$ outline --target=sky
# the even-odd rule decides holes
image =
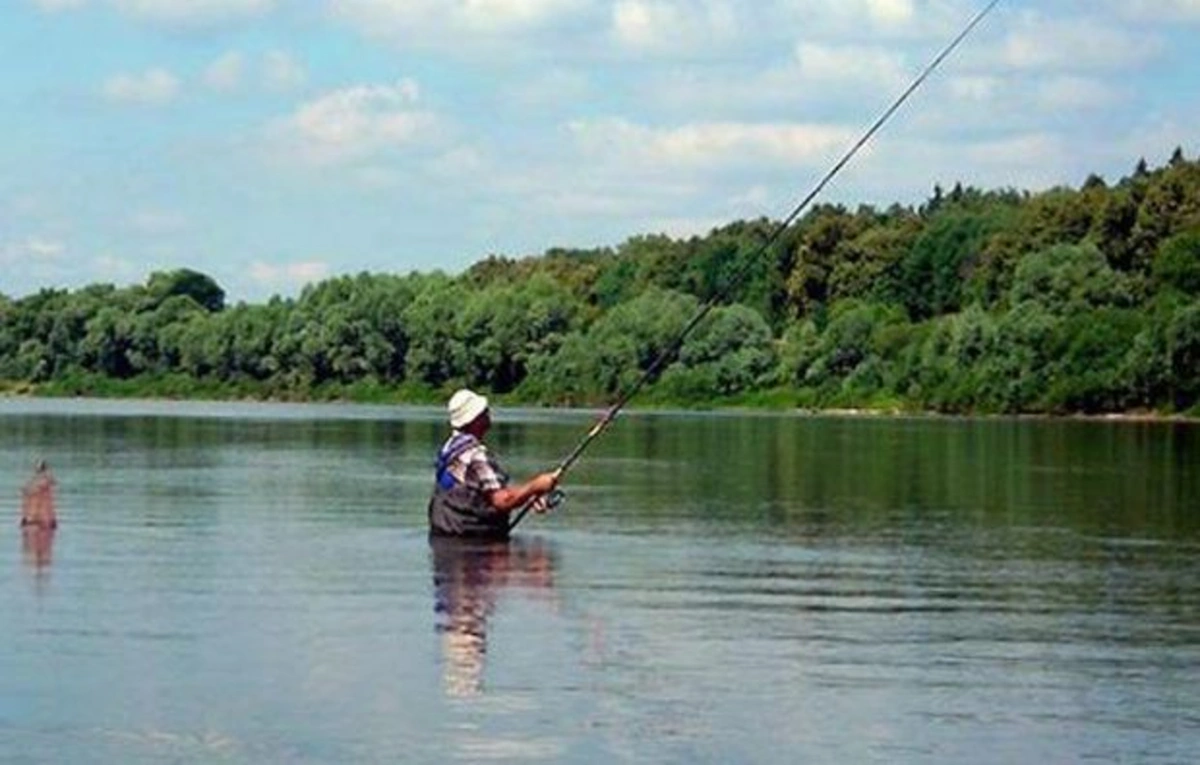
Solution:
[[[486,256],[533,257],[555,247],[609,247],[641,234],[703,235],[717,225],[763,216],[782,220],[986,0],[1,0],[0,25],[0,293],[17,298],[47,287],[142,283],[154,271],[188,267],[212,275],[234,301],[260,302],[332,276],[360,273],[458,272]],[[1190,159],[1200,150],[1200,0],[1001,0],[1000,5],[817,199],[850,205],[919,204],[936,184],[1036,190],[1080,183],[1093,172],[1115,182],[1143,158],[1158,166],[1180,145]]]

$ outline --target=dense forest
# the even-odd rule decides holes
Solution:
[[[144,285],[49,289],[17,299],[0,297],[0,391],[54,395],[134,395],[429,402],[461,383],[487,390],[507,402],[587,406],[611,401],[670,347],[685,322],[709,299],[719,302],[650,384],[638,403],[695,406],[729,405],[996,413],[1154,412],[1200,414],[1200,165],[1177,150],[1165,166],[1151,169],[1143,162],[1113,185],[1093,174],[1078,187],[1035,192],[940,187],[919,207],[815,205],[766,246],[779,224],[766,219],[735,222],[698,237],[636,236],[616,247],[590,250],[555,249],[523,260],[489,256],[462,273],[358,274],[311,284],[296,298],[227,305],[223,288],[204,273],[187,269],[151,274]]]

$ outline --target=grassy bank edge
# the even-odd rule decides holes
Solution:
[[[92,375],[78,375],[65,379],[40,383],[0,380],[0,397],[135,399],[312,403],[349,403],[373,405],[443,405],[450,391],[415,385],[389,386],[370,379],[347,384],[328,383],[313,387],[285,387],[252,380],[225,382],[174,375],[149,376],[120,380]],[[1200,404],[1185,412],[1136,410],[1117,412],[1033,412],[1012,413],[976,411],[954,412],[931,411],[894,397],[818,402],[814,391],[779,388],[740,395],[686,401],[669,398],[650,390],[630,403],[629,410],[644,410],[801,412],[814,415],[860,417],[908,416],[1032,418],[1184,422],[1200,422]],[[511,395],[493,395],[497,406],[540,407],[544,405]],[[564,402],[563,408],[604,408],[594,402]]]

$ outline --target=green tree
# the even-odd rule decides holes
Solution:
[[[151,273],[145,289],[156,301],[160,302],[172,296],[179,295],[189,296],[199,305],[211,312],[221,311],[225,306],[225,292],[209,275],[186,268],[169,271]]]
[[[573,329],[573,322],[580,309],[573,295],[543,274],[517,285],[493,286],[472,294],[457,317],[457,334],[464,346],[467,381],[472,385],[483,386],[502,393],[511,391],[524,380],[532,357],[553,352],[564,334]]]
[[[1029,300],[1017,304],[1000,318],[997,327],[996,350],[990,370],[990,377],[1000,389],[995,394],[1000,408],[1004,411],[1014,413],[1038,411],[1052,375],[1052,346],[1062,319],[1040,302]]]
[[[760,313],[743,305],[715,307],[685,341],[679,353],[680,366],[692,375],[700,375],[709,387],[707,394],[726,396],[753,390],[767,382],[767,377],[776,367],[778,360],[770,327]]]
[[[122,379],[131,376],[133,369],[128,357],[128,352],[132,342],[133,329],[131,320],[128,314],[118,309],[109,307],[101,310],[87,322],[87,333],[82,344],[82,361],[86,368],[114,378]]]
[[[1036,301],[1052,311],[1063,313],[1100,306],[1126,306],[1132,304],[1132,290],[1128,278],[1110,268],[1102,253],[1093,244],[1079,245],[1062,245],[1026,255],[1018,265],[1012,289],[1012,302]]]
[[[1046,404],[1052,411],[1091,413],[1123,409],[1131,397],[1131,384],[1123,369],[1125,355],[1144,325],[1141,315],[1134,310],[1103,307],[1078,313],[1066,318],[1056,329],[1051,348],[1053,360],[1052,376],[1046,396]]]
[[[921,221],[909,212],[892,213],[889,218],[881,218],[879,224],[871,226],[852,238],[845,239],[838,243],[835,259],[828,276],[828,295],[832,303],[849,298],[884,302],[894,298],[889,292],[888,279],[911,249],[921,230]]]
[[[469,300],[469,292],[462,286],[445,277],[438,277],[427,282],[403,312],[402,320],[410,336],[410,342],[404,361],[408,379],[434,388],[439,388],[456,381],[465,380],[467,373],[466,363],[467,351],[457,330],[458,318]]]
[[[1178,290],[1186,294],[1194,296],[1200,295],[1200,228],[1181,233],[1163,242],[1154,261],[1153,274],[1157,283],[1163,287]]]
[[[804,378],[805,384],[819,387],[826,384],[856,377],[854,385],[861,393],[868,377],[872,377],[868,385],[877,387],[883,384],[883,341],[890,327],[907,322],[903,309],[896,306],[872,304],[857,300],[845,300],[831,307],[828,323],[821,335],[817,356],[809,365]]]
[[[987,215],[950,208],[932,218],[899,265],[895,280],[894,292],[915,320],[956,311],[962,304],[964,282],[975,263],[979,261],[985,243],[996,223]]]
[[[1184,411],[1195,406],[1200,399],[1200,301],[1194,301],[1176,311],[1166,329],[1166,351],[1170,402],[1177,411]]]
[[[1138,215],[1138,206],[1131,192],[1126,188],[1117,188],[1109,192],[1103,199],[1098,213],[1095,217],[1090,235],[1113,268],[1123,271],[1131,270],[1134,263],[1134,249],[1132,243],[1132,238]]]
[[[810,369],[821,355],[820,332],[815,322],[810,319],[804,319],[789,324],[780,340],[780,378],[793,385],[802,385]]]
[[[791,271],[787,276],[785,288],[793,316],[805,316],[815,312],[830,300],[830,279],[836,264],[836,254],[844,241],[852,239],[862,233],[867,223],[864,217],[851,215],[844,207],[831,205],[818,205],[800,220],[786,240],[790,252],[783,256],[783,262],[790,264]]]

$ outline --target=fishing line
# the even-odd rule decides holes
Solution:
[[[687,337],[715,306],[727,300],[732,290],[746,275],[751,267],[775,242],[860,150],[891,118],[909,98],[941,64],[971,33],[1001,0],[990,0],[920,73],[819,181],[815,186],[771,232],[760,246],[741,265],[733,274],[724,288],[708,299],[638,379],[624,392],[559,464],[554,473],[561,478],[580,457],[590,444],[605,431],[622,408],[631,400],[678,351]],[[523,519],[531,507],[532,503],[520,510],[509,526],[510,532]],[[551,507],[561,503],[563,495],[557,490],[550,498]]]

